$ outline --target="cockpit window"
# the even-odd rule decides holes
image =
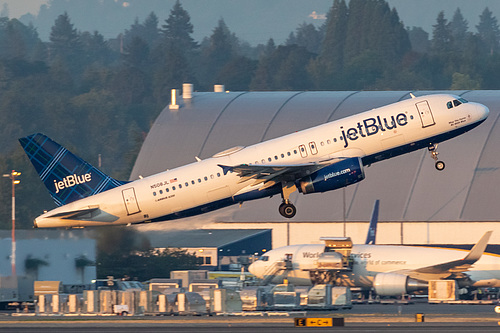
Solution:
[[[269,259],[269,257],[265,255],[264,255],[260,257],[259,260],[266,261],[270,260]]]
[[[450,109],[454,107],[458,107],[460,105],[469,102],[465,99],[463,98],[459,98],[452,101],[447,102],[447,108]]]

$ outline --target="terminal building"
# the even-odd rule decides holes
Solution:
[[[193,92],[192,85],[185,84],[181,96],[173,95],[172,103],[161,112],[147,136],[131,173],[131,180],[194,162],[196,158],[204,159],[232,147],[250,145],[409,98],[411,93],[417,96],[440,93],[452,93],[471,101],[482,103],[490,109],[489,117],[483,124],[469,132],[439,145],[439,158],[447,164],[443,171],[437,171],[429,152],[424,149],[380,162],[365,167],[366,179],[343,189],[317,194],[304,195],[297,192],[290,197],[297,208],[297,215],[291,219],[284,219],[277,211],[282,199],[278,196],[249,202],[175,222],[166,222],[140,226],[139,230],[169,229],[172,224],[180,224],[187,229],[269,229],[272,233],[272,247],[304,243],[319,243],[320,236],[350,236],[355,244],[364,242],[371,210],[376,199],[380,200],[379,226],[377,236],[377,244],[392,244],[466,247],[477,242],[486,231],[494,230],[488,251],[493,251],[500,242],[500,207],[498,203],[500,190],[500,126],[498,122],[500,111],[500,91],[334,91],[226,92],[222,86],[213,92]]]

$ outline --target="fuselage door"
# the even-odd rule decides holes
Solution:
[[[300,145],[299,148],[300,153],[301,157],[305,158],[305,157],[309,156],[308,155],[305,145]]]
[[[423,101],[416,104],[417,109],[422,123],[423,128],[434,125],[435,123],[430,107],[427,101]]]
[[[134,188],[129,188],[122,191],[122,194],[127,211],[127,214],[130,215],[140,212],[140,208],[139,208]]]
[[[309,145],[310,151],[311,149],[311,154],[314,155],[318,153],[317,147],[315,142],[310,142]]]

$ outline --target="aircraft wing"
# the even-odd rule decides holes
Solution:
[[[327,166],[343,160],[345,158],[331,158],[326,160],[316,162],[288,165],[275,165],[271,164],[263,165],[253,165],[243,164],[232,166],[223,165],[219,164],[218,166],[222,168],[224,173],[235,172],[240,178],[239,183],[250,181],[253,181],[252,185],[254,186],[263,183],[267,184],[261,189],[270,187],[283,181],[293,181],[304,177]]]
[[[470,251],[463,259],[455,260],[439,264],[408,271],[407,274],[411,277],[419,279],[430,279],[424,277],[439,278],[454,275],[460,275],[471,267],[474,263],[480,259],[485,250],[491,235],[493,231],[487,231],[482,237],[474,246]]]

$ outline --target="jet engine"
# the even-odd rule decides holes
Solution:
[[[357,156],[352,158],[348,158],[336,163],[319,170],[299,180],[297,187],[304,194],[324,192],[341,188],[363,180],[365,177],[364,171],[361,159]]]
[[[377,294],[381,296],[399,296],[427,288],[428,284],[424,282],[411,278],[407,275],[395,273],[378,273],[374,279],[373,286]]]

